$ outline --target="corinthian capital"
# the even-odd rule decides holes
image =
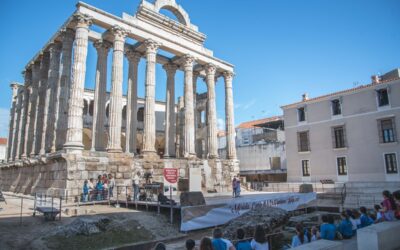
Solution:
[[[138,64],[142,56],[142,53],[141,53],[130,48],[129,48],[127,49],[126,49],[125,53],[127,58],[129,62]]]
[[[182,64],[185,69],[188,68],[193,68],[193,64],[195,60],[196,59],[192,56],[188,54],[187,54],[182,57]]]
[[[223,75],[226,81],[227,80],[232,80],[235,75],[232,71],[225,71],[224,70]]]
[[[93,43],[93,45],[96,49],[98,54],[104,53],[107,54],[109,50],[112,46],[113,45],[109,42],[104,40],[97,40],[97,41]]]
[[[110,32],[113,36],[115,40],[124,40],[128,33],[128,31],[121,27],[117,25],[113,26],[110,30]]]
[[[158,49],[161,45],[161,44],[151,39],[148,39],[144,41],[145,51],[146,49],[146,54],[151,53],[156,53]]]
[[[214,78],[217,68],[214,64],[210,63],[209,62],[206,66],[205,64],[205,68],[204,66],[207,76],[211,76],[211,74]]]
[[[62,46],[63,45],[59,42],[54,42],[50,44],[49,47],[49,52],[52,54],[56,53],[60,53]]]
[[[178,65],[171,63],[166,63],[168,64],[164,64],[163,67],[166,71],[168,75],[172,74],[173,75],[175,74],[178,68]]]
[[[75,27],[76,25],[76,28],[88,28],[92,23],[92,17],[89,16],[89,15],[78,12],[73,15],[73,22]]]
[[[65,28],[61,30],[61,35],[63,42],[64,43],[68,41],[73,41],[75,34],[74,30],[70,28]]]

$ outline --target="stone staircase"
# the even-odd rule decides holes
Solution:
[[[360,206],[364,206],[368,208],[372,209],[375,204],[379,204],[383,201],[382,192],[384,190],[388,190],[392,192],[400,189],[400,182],[350,182],[346,184],[346,193],[344,205],[344,208],[359,208]]]

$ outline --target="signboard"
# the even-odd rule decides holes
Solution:
[[[164,168],[164,177],[166,181],[172,184],[177,183],[178,179],[178,169],[176,168]]]

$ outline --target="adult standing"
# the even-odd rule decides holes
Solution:
[[[235,198],[236,198],[237,190],[237,181],[235,176],[232,181],[232,197]]]
[[[109,181],[108,179],[109,185],[108,183],[109,193],[109,197],[113,197],[113,190],[115,186],[115,179],[114,179],[112,174],[110,174],[108,175]],[[118,193],[118,190],[117,191]]]
[[[133,198],[135,201],[138,200],[139,196],[139,192],[140,178],[141,175],[139,171],[135,174],[135,175],[133,179],[132,184],[134,195],[133,193]]]

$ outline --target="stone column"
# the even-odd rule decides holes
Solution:
[[[126,31],[118,26],[114,26],[110,31],[114,37],[113,50],[113,60],[111,82],[112,82],[110,98],[109,123],[109,139],[107,151],[110,152],[122,152],[121,141],[122,112],[122,94],[123,72],[124,47]]]
[[[176,156],[175,140],[176,134],[176,116],[175,105],[175,76],[178,66],[170,63],[163,66],[167,74],[167,82],[166,101],[165,124],[165,147],[164,156],[165,158],[172,157]]]
[[[41,144],[40,154],[43,155],[51,151],[53,141],[54,131],[55,102],[56,98],[57,89],[57,84],[59,77],[60,58],[61,48],[61,43],[57,42],[49,45],[50,58],[49,69],[48,73],[47,84],[45,94],[45,99],[43,121],[43,126]]]
[[[68,115],[68,124],[66,140],[64,147],[67,151],[77,153],[79,154],[84,149],[83,142],[83,98],[86,69],[86,63],[88,47],[88,39],[89,27],[92,23],[91,18],[78,12],[74,16],[76,24],[76,28],[73,66],[72,67],[72,78],[70,92]]]
[[[193,67],[194,59],[191,55],[186,55],[182,58],[183,60],[184,76],[184,98],[185,112],[184,119],[185,117],[184,130],[184,158],[190,158],[195,157],[196,153],[195,152],[195,129],[194,118],[193,85]]]
[[[232,84],[233,76],[234,76],[233,72],[227,71],[223,73],[223,74],[225,82],[225,99],[226,131],[226,143],[227,159],[237,159],[235,141],[235,137],[234,116],[234,110],[233,95]]]
[[[199,116],[197,108],[197,80],[199,76],[199,72],[195,71],[193,71],[193,100],[194,118],[194,132],[195,144],[195,148],[196,156],[199,157],[199,144],[197,140],[198,121],[200,120],[198,118]]]
[[[27,69],[23,72],[25,80],[24,87],[23,102],[21,108],[21,116],[19,128],[20,131],[18,140],[17,157],[17,158],[21,159],[22,158],[26,158],[25,149],[25,138],[28,136],[26,135],[27,119],[28,110],[31,88],[31,82],[32,74],[31,69]]]
[[[208,147],[208,158],[218,158],[218,151],[217,128],[217,124],[216,107],[215,84],[215,78],[216,68],[213,64],[209,64],[205,66],[206,74],[206,81],[208,89],[208,106],[207,119],[208,123],[207,127],[208,129],[207,133]]]
[[[144,155],[156,154],[155,145],[156,136],[155,115],[155,92],[156,58],[156,54],[157,50],[160,45],[156,42],[149,39],[144,42],[147,63],[146,67],[145,90],[144,130],[143,137],[143,146],[142,151]]]
[[[40,151],[42,143],[42,135],[44,123],[44,111],[46,92],[48,73],[50,54],[47,52],[45,52],[42,57],[42,59],[40,67],[40,74],[39,87],[38,100],[36,108],[37,111],[35,121],[35,136],[34,140],[35,140],[34,150],[33,154],[38,155]]]
[[[32,102],[31,106],[32,106],[30,115],[29,134],[29,140],[28,145],[29,143],[29,148],[27,152],[32,158],[35,154],[36,150],[36,138],[37,134],[36,130],[37,126],[38,110],[39,96],[40,72],[40,66],[41,62],[40,61],[36,61],[33,65],[32,74],[32,91],[31,98]]]
[[[62,45],[61,68],[61,75],[59,79],[59,85],[57,109],[56,113],[55,130],[56,134],[55,138],[56,140],[54,144],[57,150],[61,150],[66,142],[66,138],[68,119],[68,102],[70,93],[71,83],[71,74],[72,54],[72,50],[74,39],[75,34],[74,30],[68,28],[63,31],[62,36]]]
[[[12,157],[14,134],[15,123],[14,122],[16,114],[17,99],[18,91],[18,85],[13,83],[10,86],[12,90],[12,96],[10,112],[9,131],[8,141],[7,152],[7,156],[6,156],[9,162],[12,161]]]
[[[20,136],[20,130],[21,122],[20,124],[21,117],[24,98],[24,91],[25,93],[23,86],[18,86],[18,90],[15,113],[14,120],[13,142],[12,149],[12,160],[15,161],[18,157],[20,145],[20,140],[19,142]]]
[[[128,82],[127,104],[126,117],[126,150],[124,150],[128,153],[132,153],[136,154],[136,150],[137,146],[136,144],[137,128],[137,112],[138,108],[137,99],[137,92],[138,70],[138,66],[142,55],[139,53],[131,50],[127,50],[126,55],[128,59],[129,63]]]
[[[30,153],[29,148],[30,134],[31,114],[33,109],[32,104],[33,98],[36,98],[36,96],[32,96],[34,87],[33,84],[32,68],[32,64],[29,66],[31,67],[26,69],[25,73],[25,77],[26,91],[28,96],[26,105],[25,114],[25,120],[23,124],[24,128],[24,132],[23,147],[21,157],[22,159],[26,159]]]
[[[96,72],[94,100],[93,120],[92,133],[92,151],[104,151],[105,149],[104,135],[105,111],[106,94],[107,80],[107,63],[108,53],[111,46],[110,42],[104,41],[98,41],[93,44],[97,51],[97,61]]]

